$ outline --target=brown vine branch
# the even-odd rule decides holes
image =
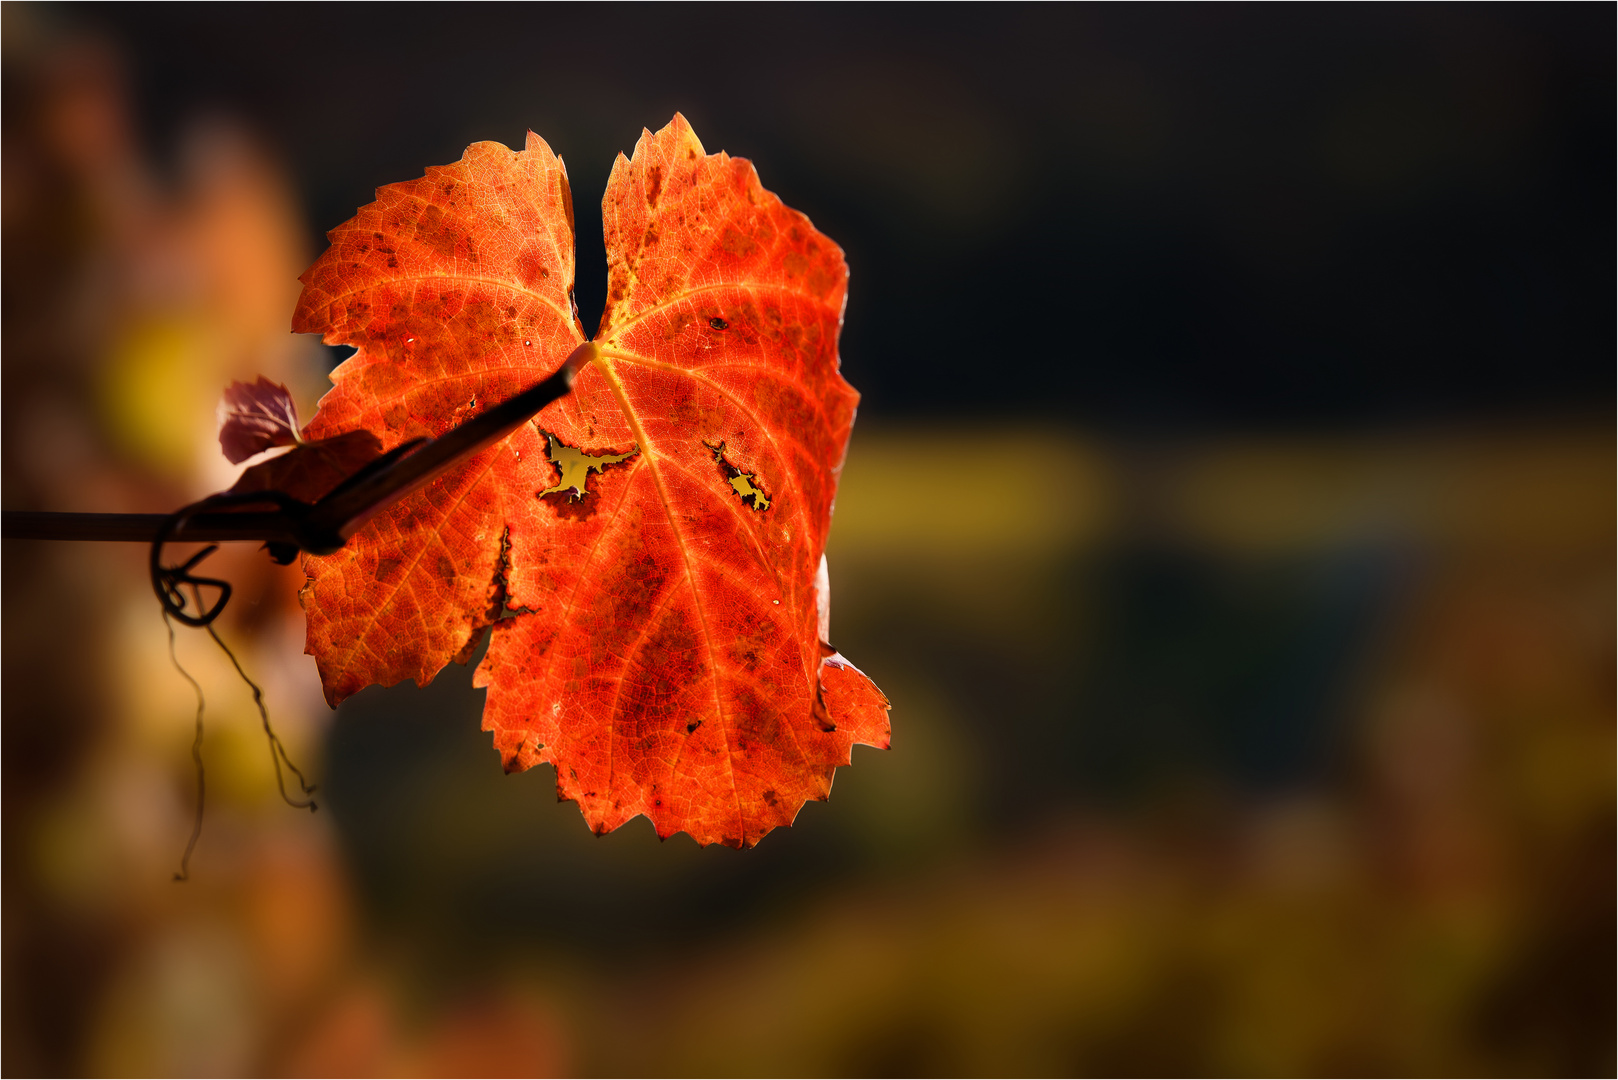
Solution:
[[[545,406],[569,393],[579,370],[598,355],[598,347],[591,341],[579,346],[553,375],[431,440],[406,444],[364,467],[314,504],[302,503],[275,492],[238,496],[214,496],[170,514],[55,513],[10,511],[0,512],[0,537],[8,540],[123,541],[150,543],[256,541],[325,555],[337,550],[376,513],[515,430]],[[277,504],[275,511],[261,508],[271,503]]]

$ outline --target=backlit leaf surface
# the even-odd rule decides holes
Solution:
[[[888,745],[887,701],[873,684],[826,645],[823,551],[858,394],[838,374],[837,342],[848,278],[840,249],[763,187],[747,160],[707,154],[682,116],[616,162],[603,203],[610,292],[596,339],[601,355],[581,372],[573,391],[507,438],[375,518],[337,555],[305,558],[309,645],[332,704],[371,683],[428,682],[449,660],[465,657],[490,625],[493,639],[473,681],[489,688],[483,722],[509,771],[553,762],[559,789],[600,833],[644,813],[662,836],[685,830],[700,842],[748,846],[827,792],[853,744]],[[549,375],[585,337],[574,308],[573,210],[563,163],[531,132],[522,152],[486,142],[417,181],[392,185],[330,236],[332,246],[308,272],[293,327],[358,349],[339,369],[306,436],[315,440],[364,429],[387,448],[443,430]]]
[[[295,405],[287,387],[259,376],[254,383],[232,382],[223,393],[218,409],[219,439],[223,453],[232,464],[239,463],[267,449],[295,444],[300,438]]]

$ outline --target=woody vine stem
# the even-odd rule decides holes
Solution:
[[[602,352],[594,341],[579,345],[553,375],[438,436],[406,442],[361,468],[315,502],[303,502],[278,491],[215,494],[168,514],[126,514],[7,512],[0,514],[0,537],[9,540],[150,542],[149,574],[168,628],[170,661],[196,692],[197,710],[192,754],[198,780],[193,828],[174,880],[188,881],[190,857],[201,834],[205,783],[201,752],[204,702],[200,685],[179,663],[174,650],[174,622],[206,629],[250,689],[263,723],[282,798],[295,807],[316,810],[312,787],[291,760],[271,725],[261,690],[212,626],[230,601],[230,583],[191,572],[225,541],[261,541],[276,562],[289,564],[299,551],[320,555],[338,551],[371,518],[396,501],[511,433],[547,405],[570,393],[579,370]],[[209,544],[178,565],[163,565],[163,547],[175,542],[203,542]],[[283,766],[295,776],[305,798],[296,798],[287,791]],[[211,605],[203,601],[204,588],[218,594]]]
[[[115,514],[6,511],[0,514],[0,538],[63,541],[126,541],[154,543],[154,565],[161,545],[176,542],[261,541],[279,561],[286,562],[299,550],[322,555],[337,551],[375,514],[510,433],[549,404],[570,392],[579,370],[602,352],[594,341],[577,347],[553,375],[438,436],[407,442],[368,464],[314,503],[304,503],[276,491],[213,495],[169,514]],[[154,575],[154,588],[165,597]]]

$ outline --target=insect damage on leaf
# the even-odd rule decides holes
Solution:
[[[610,454],[592,455],[561,442],[555,435],[547,434],[549,460],[558,467],[560,475],[556,484],[538,493],[539,497],[568,491],[570,500],[579,500],[588,495],[587,481],[590,471],[601,472],[608,466],[627,461],[638,453],[638,447],[622,454]]]
[[[331,704],[370,684],[425,683],[487,630],[490,641],[473,683],[488,690],[482,721],[508,772],[553,763],[559,796],[577,801],[592,831],[607,832],[642,814],[662,837],[684,830],[700,843],[747,847],[829,793],[835,768],[849,764],[852,745],[888,745],[888,700],[858,668],[821,648],[829,580],[820,572],[836,487],[859,396],[840,375],[837,349],[848,276],[841,249],[761,185],[750,162],[706,151],[681,115],[616,161],[602,202],[609,282],[592,360],[579,370],[571,392],[505,438],[376,515],[335,555],[304,557],[308,642]],[[548,375],[586,339],[574,306],[574,235],[566,169],[542,139],[531,133],[523,150],[478,142],[456,163],[378,190],[377,200],[330,234],[331,247],[306,274],[293,328],[357,350],[337,370],[306,439],[369,431],[387,451],[411,439],[442,434],[475,402],[504,400]]]
[[[715,462],[719,465],[731,487],[744,502],[751,499],[753,508],[761,512],[768,509],[771,503],[764,493],[754,485],[754,474],[743,472],[730,463],[725,457],[726,442],[720,441],[717,446],[704,441],[703,445],[713,453]]]

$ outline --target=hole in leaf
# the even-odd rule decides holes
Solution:
[[[714,458],[731,487],[744,502],[751,500],[751,504],[755,510],[762,512],[770,507],[771,501],[763,491],[754,484],[755,474],[744,472],[729,462],[725,456],[726,443],[722,440],[716,445],[703,441],[704,447],[714,454]]]
[[[581,500],[590,493],[587,484],[589,473],[605,471],[605,467],[623,462],[639,453],[638,446],[625,453],[592,455],[563,443],[555,436],[547,432],[549,460],[558,467],[559,478],[553,486],[537,493],[539,497],[568,492],[568,502]]]

